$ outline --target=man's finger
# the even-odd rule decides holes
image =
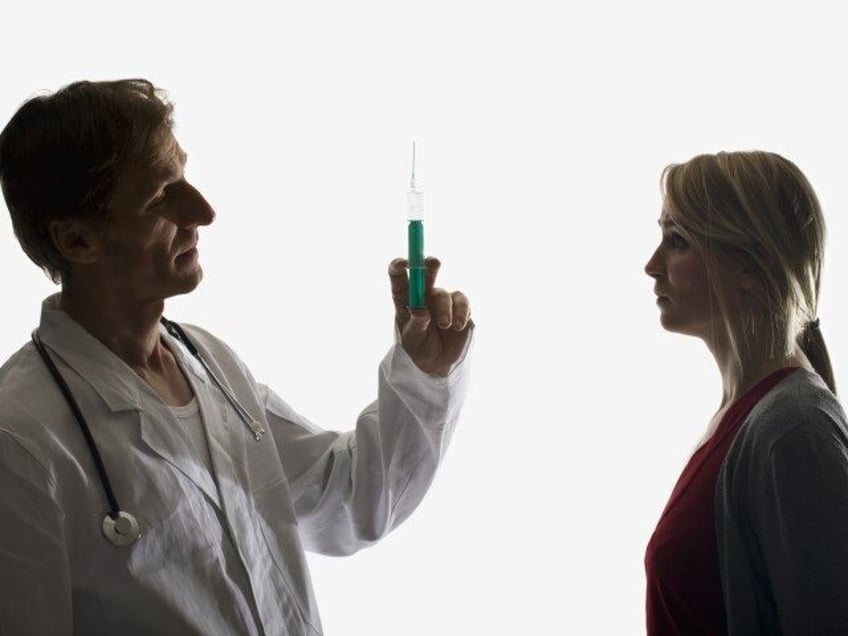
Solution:
[[[425,298],[428,297],[434,286],[435,280],[441,265],[441,262],[436,257],[426,257],[424,262],[426,270],[425,281]]]
[[[407,331],[412,334],[417,338],[426,333],[431,321],[431,314],[428,308],[417,308],[409,310],[410,320],[407,327]]]
[[[439,288],[433,288],[429,296],[428,305],[431,311],[432,316],[439,328],[444,329],[451,327],[453,321],[452,312],[452,300],[451,296],[446,290]]]
[[[390,278],[392,297],[396,311],[406,311],[408,303],[408,290],[409,286],[407,270],[408,262],[405,258],[395,258],[389,263],[388,272]]]
[[[455,291],[451,293],[452,303],[452,325],[453,329],[460,331],[464,329],[470,319],[470,306],[468,298],[461,291]]]

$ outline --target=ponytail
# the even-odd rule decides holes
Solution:
[[[831,392],[835,395],[836,391],[834,377],[827,349],[819,325],[819,320],[817,319],[807,324],[799,339],[799,343],[802,350],[812,365],[814,369],[824,381],[827,385]]]

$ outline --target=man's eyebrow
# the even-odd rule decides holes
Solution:
[[[180,167],[176,168],[173,163],[169,162],[156,171],[156,179],[160,181],[172,181],[178,177],[182,169],[184,169],[188,159],[188,154],[180,148],[174,156],[179,160]]]

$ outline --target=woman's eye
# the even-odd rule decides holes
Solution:
[[[669,244],[674,248],[683,248],[687,246],[686,240],[679,234],[675,232],[672,232],[669,239]]]

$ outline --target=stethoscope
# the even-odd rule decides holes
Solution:
[[[116,546],[127,546],[136,542],[141,536],[141,530],[137,520],[131,513],[121,510],[112,488],[100,453],[82,412],[69,387],[49,355],[35,330],[32,334],[33,343],[53,376],[80,427],[94,461],[110,509],[102,521],[102,530],[107,539]],[[238,414],[240,419],[248,426],[257,442],[265,432],[261,424],[241,405],[235,397],[218,379],[184,331],[178,324],[162,317],[160,321],[170,335],[182,343],[191,354],[201,365]]]

